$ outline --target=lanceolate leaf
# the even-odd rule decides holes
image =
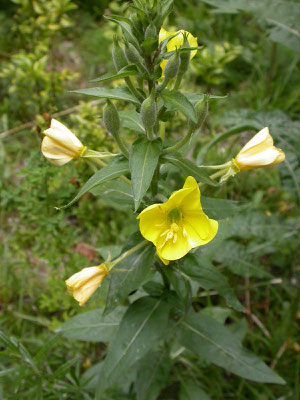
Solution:
[[[128,101],[137,104],[139,104],[139,102],[134,95],[131,94],[131,93],[127,87],[110,88],[100,87],[95,87],[93,88],[89,88],[77,90],[72,91],[72,93],[83,94],[100,98],[106,98],[120,100]]]
[[[109,73],[106,74],[98,78],[94,79],[90,81],[91,83],[96,82],[102,82],[110,80],[114,80],[126,77],[133,76],[138,74],[138,70],[136,66],[134,65],[128,65],[124,67],[118,72],[113,74]]]
[[[284,380],[273,371],[262,361],[252,353],[242,347],[240,341],[227,328],[210,317],[201,313],[190,312],[188,316],[180,324],[180,343],[189,350],[204,358],[208,361],[224,368],[237,375],[250,380],[258,382],[285,384]]]
[[[214,186],[218,186],[218,183],[210,178],[206,172],[201,168],[197,167],[193,162],[187,159],[182,158],[182,156],[178,153],[174,153],[165,156],[164,155],[163,160],[168,162],[172,164],[176,167],[180,169],[185,175],[191,175],[197,180],[206,184]]]
[[[124,33],[133,44],[138,48],[139,44],[136,38],[133,33],[132,28],[132,21],[128,18],[120,16],[114,15],[110,16],[105,16],[105,18],[120,25]]]
[[[180,267],[180,271],[185,275],[198,282],[200,286],[206,290],[215,290],[222,296],[227,300],[227,304],[239,311],[243,311],[244,309],[236,297],[226,278],[211,264],[209,260],[204,259],[200,259],[200,254],[195,254],[190,254],[185,257],[183,263]]]
[[[118,327],[124,313],[125,309],[118,308],[112,313],[106,316],[103,316],[103,309],[97,309],[76,315],[61,325],[57,331],[61,333],[66,337],[70,339],[76,339],[85,341],[102,342],[110,341],[112,336]]]
[[[123,110],[125,111],[120,111],[119,114],[121,120],[122,126],[126,127],[127,128],[141,133],[145,133],[145,131],[140,115],[134,110]]]
[[[59,208],[60,209],[67,208],[75,202],[85,194],[97,186],[108,181],[116,178],[128,172],[129,172],[129,168],[128,161],[114,160],[114,161],[98,171],[85,183],[73,200],[64,206]]]
[[[154,352],[150,350],[140,361],[138,367],[137,379],[135,383],[135,387],[137,394],[137,400],[156,400],[160,392],[163,387],[168,385],[168,378],[171,365],[171,361],[164,350]]]
[[[149,187],[153,177],[153,175],[157,166],[158,160],[162,150],[162,142],[160,138],[153,141],[149,141],[145,136],[143,137],[139,137],[133,144],[131,149],[130,162],[131,177],[134,199],[135,206],[135,210],[137,210],[143,197],[147,191]]]
[[[210,397],[193,381],[189,379],[182,379],[181,382],[180,390],[179,395],[179,400],[211,400],[211,397]]]
[[[126,208],[129,209],[133,209],[134,205],[132,190],[132,186],[129,185],[123,181],[119,179],[115,179],[114,181],[109,181],[95,187],[90,191],[93,195],[98,196],[106,203],[112,207],[118,209],[122,209]]]
[[[205,213],[211,218],[218,220],[228,218],[250,206],[249,204],[245,204],[235,201],[220,199],[201,196],[201,204]]]
[[[154,256],[155,253],[153,245],[149,243],[144,244],[146,245],[130,256],[126,258],[115,267],[116,270],[120,270],[121,272],[112,273],[106,303],[105,313],[109,313],[129,295],[134,290],[138,289],[148,279],[151,274],[151,269]],[[126,251],[144,240],[138,232],[128,242],[122,251]]]
[[[171,111],[179,110],[189,119],[196,123],[197,122],[197,118],[195,110],[193,105],[187,98],[187,97],[180,92],[168,91],[170,90],[165,89],[161,94],[161,96],[167,109]]]
[[[168,325],[168,315],[169,309],[167,304],[161,299],[147,297],[143,297],[131,305],[124,316],[119,328],[110,346],[102,369],[103,373],[100,383],[100,390],[106,389],[112,385],[140,359],[158,343],[163,337]]]

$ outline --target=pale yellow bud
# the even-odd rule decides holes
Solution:
[[[108,271],[104,264],[100,265],[82,269],[81,271],[72,275],[69,279],[65,281],[68,291],[79,303],[81,307],[93,294],[101,284],[103,280],[108,273]]]
[[[265,167],[277,164],[285,160],[285,154],[281,149],[274,147],[273,143],[273,139],[269,132],[268,127],[265,127],[252,138],[241,150],[233,160],[237,166],[241,170],[248,170]]]
[[[41,150],[44,156],[52,163],[57,166],[61,166],[73,159],[81,156],[83,152],[86,148],[80,141],[68,128],[58,121],[52,118],[50,128],[44,131],[45,136],[42,142],[41,146]]]

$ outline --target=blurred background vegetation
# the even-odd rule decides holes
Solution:
[[[113,69],[110,53],[113,35],[119,31],[112,23],[104,20],[103,13],[127,14],[128,4],[122,1],[93,0],[0,0],[0,316],[2,345],[0,355],[0,399],[94,399],[95,382],[88,379],[90,368],[105,355],[105,346],[68,340],[55,333],[60,323],[81,311],[76,302],[66,292],[64,280],[85,266],[98,265],[109,251],[114,252],[136,228],[135,215],[120,204],[108,205],[103,197],[89,196],[89,201],[80,201],[70,209],[58,212],[53,207],[68,203],[94,170],[80,160],[59,168],[47,163],[40,152],[41,133],[48,125],[51,115],[55,115],[92,148],[112,151],[115,146],[102,127],[102,101],[90,102],[68,91],[87,86],[87,81]],[[250,383],[192,358],[174,364],[168,387],[160,394],[160,399],[200,400],[197,385],[201,384],[213,399],[300,399],[299,281],[300,259],[299,244],[300,154],[300,26],[300,4],[292,1],[196,0],[175,0],[174,12],[169,18],[167,30],[185,29],[193,33],[203,47],[194,59],[184,84],[190,92],[207,93],[227,97],[211,101],[209,114],[191,157],[213,163],[221,163],[231,158],[254,132],[268,125],[276,145],[285,151],[288,160],[280,166],[241,174],[216,192],[205,188],[206,194],[249,203],[247,210],[233,218],[231,231],[226,233],[219,252],[214,257],[215,266],[227,270],[228,276],[240,299],[255,318],[245,319],[241,329],[241,338],[245,335],[245,325],[249,329],[244,339],[247,345],[277,371],[288,383],[283,387]],[[197,299],[199,306],[211,306],[215,317],[224,321],[235,318],[233,311],[228,311],[217,296],[207,296]],[[110,393],[110,399],[136,399],[130,384],[121,382],[115,393]],[[84,309],[92,309],[104,305],[106,289],[105,284]],[[168,134],[179,134],[186,127],[179,117],[168,129]],[[210,151],[209,142],[224,133],[224,140]],[[177,383],[183,380],[188,383],[186,392],[177,393]]]

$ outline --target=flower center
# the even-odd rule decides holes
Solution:
[[[181,211],[178,207],[173,209],[168,213],[167,218],[169,223],[175,223],[175,226],[181,219],[182,215]]]

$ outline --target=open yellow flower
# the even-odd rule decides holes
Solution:
[[[43,154],[49,161],[55,165],[60,166],[64,165],[71,160],[75,158],[80,157],[86,148],[80,141],[68,128],[58,121],[52,118],[50,128],[44,131],[45,136],[42,142],[41,146],[41,150]]]
[[[166,203],[151,205],[141,212],[137,218],[140,219],[140,231],[144,238],[152,242],[156,247],[157,253],[160,258],[166,265],[172,260],[180,259],[185,255],[193,248],[204,245],[212,240],[215,236],[218,230],[218,222],[207,217],[203,211],[200,202],[200,191],[197,182],[193,177],[189,176],[186,180],[183,188],[173,193]]]
[[[188,35],[187,36],[187,39],[190,46],[191,47],[198,47],[197,38],[195,37],[190,33],[184,30],[180,30],[176,32],[171,32],[167,31],[163,28],[162,27],[159,33],[159,43],[160,43],[167,38],[177,33],[178,33],[178,35],[168,41],[167,46],[167,50],[168,52],[173,51],[180,48],[180,47],[183,43],[184,39],[184,34]],[[165,67],[168,60],[164,59],[161,63],[160,65],[163,72]],[[198,50],[194,50],[190,52],[190,56],[191,60],[196,54]]]
[[[67,288],[70,294],[78,301],[81,307],[93,294],[101,284],[103,280],[108,273],[108,271],[105,265],[101,263],[101,265],[82,269],[81,271],[72,275],[69,279],[65,281]]]
[[[269,132],[268,127],[265,127],[254,136],[241,150],[238,154],[233,160],[237,167],[241,170],[249,170],[274,165],[284,161],[285,157],[284,153],[281,149],[274,147],[273,143],[273,139]]]

